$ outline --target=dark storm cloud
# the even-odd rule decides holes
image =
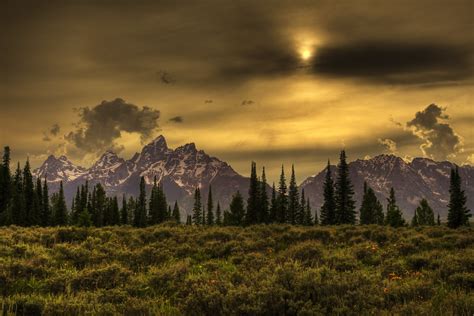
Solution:
[[[171,118],[170,117],[169,121],[175,123],[182,123],[184,120],[182,116],[176,116]]]
[[[123,99],[118,98],[112,101],[104,101],[100,104],[93,107],[94,108],[84,107],[79,109],[79,120],[76,125],[76,130],[67,134],[66,139],[80,151],[84,153],[99,153],[108,149],[113,149],[119,151],[123,148],[119,146],[114,141],[121,136],[121,131],[132,133],[137,133],[141,136],[142,142],[149,138],[158,127],[158,120],[160,116],[160,112],[145,106],[141,108],[138,106],[130,103],[126,103]]]
[[[422,111],[417,112],[414,119],[408,122],[407,123],[407,127],[412,130],[413,134],[420,138],[424,143],[419,147],[425,155],[437,159],[447,159],[454,156],[458,153],[462,151],[462,141],[460,137],[446,121],[449,120],[449,116],[444,113],[446,109],[435,104],[431,104]]]
[[[335,46],[322,47],[318,50],[313,69],[314,73],[337,77],[351,77],[365,79],[382,83],[396,83],[400,84],[427,83],[442,81],[453,81],[465,79],[472,75],[470,63],[470,53],[466,50],[454,46],[439,44],[427,44],[380,42],[362,42],[360,43],[351,43]]]

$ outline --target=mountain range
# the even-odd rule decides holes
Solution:
[[[238,189],[246,198],[249,179],[239,174],[228,164],[197,149],[194,143],[185,144],[173,150],[168,147],[164,136],[159,136],[128,160],[121,158],[111,151],[106,151],[89,169],[77,166],[64,156],[57,158],[52,155],[48,157],[40,167],[34,171],[34,177],[46,177],[52,192],[58,189],[60,181],[63,182],[66,198],[70,202],[78,186],[88,181],[91,186],[100,182],[110,195],[137,195],[141,175],[145,178],[148,189],[152,186],[155,176],[162,184],[170,204],[177,199],[182,209],[189,213],[192,207],[194,189],[199,186],[205,201],[210,185],[212,188],[214,201],[220,201],[222,208],[227,208],[233,195]],[[440,213],[442,218],[446,218],[450,170],[455,165],[449,161],[438,162],[425,158],[415,158],[410,163],[395,155],[380,155],[373,158],[349,162],[350,175],[354,188],[357,205],[361,202],[364,180],[373,188],[381,202],[384,203],[391,187],[395,189],[398,203],[407,219],[411,217],[420,199],[425,197],[435,211]],[[309,177],[301,183],[300,188],[305,190],[305,194],[310,200],[313,209],[319,209],[322,203],[322,188],[326,170],[322,170],[315,175]],[[474,210],[474,170],[473,166],[461,166],[460,173],[468,200],[468,208]],[[331,166],[334,177],[337,177],[337,166]]]

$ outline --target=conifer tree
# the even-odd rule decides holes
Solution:
[[[123,225],[127,225],[128,223],[128,213],[127,202],[125,194],[123,194],[122,199],[122,207],[120,211],[120,223]]]
[[[177,201],[175,201],[175,202],[172,213],[172,217],[176,223],[180,223],[181,222],[180,219],[180,212]]]
[[[216,225],[222,225],[222,216],[221,209],[219,201],[218,201],[216,209]]]
[[[23,181],[22,172],[20,168],[20,164],[18,163],[16,171],[14,177],[13,181],[12,198],[11,207],[9,211],[12,223],[19,226],[27,226],[27,216],[25,207],[24,188]]]
[[[150,225],[154,225],[159,223],[160,221],[161,214],[160,213],[160,199],[156,175],[154,178],[154,183],[150,194],[149,205],[149,221]]]
[[[47,177],[45,176],[42,189],[43,189],[42,197],[43,199],[42,207],[41,222],[42,226],[49,226],[51,223],[51,210],[49,200],[49,194],[47,181]]]
[[[159,223],[169,220],[171,216],[170,211],[171,211],[169,206],[167,202],[166,196],[164,192],[163,185],[161,182],[158,187],[158,192],[157,190],[158,196],[158,206],[159,213],[158,211],[159,217],[158,216]]]
[[[212,196],[212,188],[210,184],[209,186],[208,198],[207,203],[207,215],[206,222],[207,220],[207,225],[214,225],[213,201]]]
[[[202,204],[202,213],[201,211],[202,216],[202,220],[201,224],[204,225],[206,225],[206,213],[205,206],[206,205]]]
[[[251,166],[251,171],[249,188],[248,195],[247,206],[247,210],[245,216],[245,221],[247,225],[251,225],[258,222],[259,214],[258,215],[259,209],[259,182],[257,176],[256,163],[252,161]]]
[[[114,197],[110,199],[111,207],[110,206],[111,212],[111,219],[110,217],[109,225],[120,225],[120,213],[118,204],[118,200],[116,196],[114,196]]]
[[[301,202],[302,202],[301,206],[303,214],[303,220],[302,224],[308,226],[310,226],[314,224],[317,225],[318,223],[317,215],[315,212],[315,217],[313,221],[312,211],[310,205],[309,199],[306,200],[305,201],[303,191],[302,194],[302,198]]]
[[[262,174],[260,183],[259,196],[259,215],[258,222],[261,223],[268,223],[269,219],[269,206],[267,192],[267,183],[265,171],[265,167],[263,167],[262,170]]]
[[[440,214],[438,212],[437,217],[437,225],[440,226],[441,226]]]
[[[288,192],[288,213],[287,211],[288,216],[287,221],[291,224],[296,224],[301,221],[303,217],[300,211],[298,188],[296,182],[294,167],[294,165],[292,165],[291,177]]]
[[[56,195],[54,200],[53,209],[53,222],[55,226],[63,226],[67,224],[68,222],[67,212],[67,208],[64,195],[63,184],[61,180],[59,191]]]
[[[364,182],[364,192],[360,210],[360,216],[359,221],[361,225],[374,224],[383,224],[383,207],[377,198],[372,188],[368,186],[366,182]]]
[[[315,225],[319,225],[319,220],[317,210],[315,209],[313,224]],[[310,202],[308,197],[307,202],[307,207],[310,211],[311,210],[310,207]],[[311,215],[311,212],[309,212],[309,215]]]
[[[41,180],[39,177],[36,181],[34,197],[34,208],[36,216],[36,218],[34,221],[34,225],[42,225],[42,219],[41,219],[43,207],[43,200],[42,196],[43,192],[42,187]]]
[[[269,219],[268,221],[269,223],[273,223],[277,221],[277,215],[279,207],[278,208],[278,203],[276,193],[275,183],[273,183],[272,188],[271,199],[270,204],[269,215]]]
[[[335,213],[336,205],[335,200],[334,183],[332,177],[329,159],[327,164],[325,181],[323,187],[324,195],[324,199],[322,207],[321,206],[320,217],[321,225],[334,225],[336,222],[335,217]]]
[[[127,223],[133,226],[135,213],[137,203],[135,198],[132,196],[130,196],[127,203],[127,208],[128,218]]]
[[[401,210],[399,208],[396,203],[395,192],[393,188],[393,186],[390,191],[390,195],[388,199],[387,200],[387,211],[385,221],[387,225],[394,227],[400,227],[405,225],[405,221],[403,218]]]
[[[77,226],[82,227],[88,227],[92,226],[92,221],[91,216],[87,208],[85,208],[79,215],[78,217]]]
[[[276,218],[277,222],[284,223],[287,221],[288,215],[288,204],[287,189],[286,182],[283,164],[282,166],[278,190],[277,203],[277,209]]]
[[[35,209],[34,200],[35,200],[34,193],[33,177],[32,177],[29,160],[28,158],[23,170],[23,188],[25,205],[26,215],[26,220],[25,224],[28,226],[30,225],[34,225],[38,224],[39,220],[39,214],[37,214],[37,209]]]
[[[203,220],[202,208],[200,190],[198,186],[195,190],[194,199],[193,213],[192,218],[192,222],[197,225],[198,225],[202,224]]]
[[[0,225],[7,224],[7,213],[9,205],[11,200],[12,194],[12,182],[10,168],[10,149],[7,145],[4,149],[2,163],[0,166]]]
[[[297,224],[302,225],[309,225],[307,220],[306,207],[306,203],[305,192],[303,188],[301,191],[301,197],[299,205],[299,209],[298,214],[302,215],[300,216],[299,216],[297,220]]]
[[[469,219],[472,215],[470,214],[470,210],[466,207],[466,203],[467,199],[464,190],[462,190],[461,181],[461,176],[460,178],[458,167],[451,169],[450,186],[449,190],[450,196],[448,207],[448,221],[447,225],[451,228],[456,228],[462,226],[469,226]]]
[[[94,200],[93,207],[94,211],[91,215],[94,225],[94,226],[99,227],[104,226],[106,221],[105,217],[107,210],[107,200],[106,193],[103,187],[99,182],[95,187],[95,197],[94,194],[94,190],[92,195],[95,201]],[[84,209],[83,207],[82,210]]]
[[[143,176],[142,175],[140,182],[140,191],[138,199],[136,205],[134,219],[134,226],[137,227],[145,227],[147,223],[147,212],[146,201],[145,180]]]
[[[245,216],[245,209],[243,200],[242,196],[238,190],[233,196],[230,205],[229,224],[231,225],[240,226],[244,224]]]
[[[431,226],[435,225],[434,213],[432,209],[429,205],[427,200],[423,198],[415,211],[414,216],[412,223],[413,226],[422,225],[426,225]],[[414,223],[416,225],[413,225],[413,221]]]
[[[186,221],[186,225],[192,225],[192,216],[191,215],[187,215]]]
[[[335,184],[335,218],[336,224],[355,224],[356,219],[355,212],[355,202],[353,198],[354,193],[352,184],[349,175],[349,167],[346,161],[346,155],[345,150],[342,150],[340,154],[340,160],[338,166],[338,175],[337,180]]]

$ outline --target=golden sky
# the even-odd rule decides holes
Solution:
[[[402,157],[427,156],[439,160],[447,159],[459,163],[474,163],[473,98],[474,5],[472,1],[118,1],[2,1],[0,37],[0,143],[12,147],[13,160],[25,160],[28,155],[33,166],[37,166],[50,154],[65,154],[76,163],[87,167],[102,151],[112,148],[128,159],[149,139],[163,133],[172,148],[193,141],[199,148],[230,163],[239,173],[248,174],[251,159],[266,167],[270,180],[276,180],[282,163],[289,167],[294,162],[299,181],[321,169],[329,158],[336,163],[340,148],[346,148],[350,160],[392,152]]]

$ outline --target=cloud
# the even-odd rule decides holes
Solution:
[[[170,117],[169,121],[175,123],[182,123],[184,120],[182,116],[176,116],[171,118]]]
[[[474,165],[474,154],[472,154],[468,156],[466,160],[465,164],[470,165]]]
[[[51,139],[48,135],[47,133],[43,132],[43,136],[42,140],[46,142],[50,142],[51,140]]]
[[[422,145],[420,147],[424,155],[439,160],[448,159],[456,156],[456,154],[463,151],[463,145],[461,137],[454,131],[447,121],[449,120],[449,116],[444,113],[446,109],[435,104],[431,104],[422,111],[417,112],[414,119],[406,123],[407,128],[416,136],[423,141]]]
[[[164,71],[158,71],[157,74],[159,81],[164,84],[174,84],[176,81],[168,72]]]
[[[49,136],[57,137],[60,131],[60,127],[59,124],[56,123],[52,125],[48,131],[44,132],[43,131],[43,136],[42,140],[45,142],[49,142],[53,139]]]
[[[375,83],[392,84],[421,84],[462,80],[472,76],[470,60],[471,56],[469,51],[450,44],[435,43],[387,42],[381,41],[361,42],[352,42],[348,41],[338,45],[324,46],[318,49],[314,62],[313,73],[327,76],[355,78],[369,80]]]
[[[118,98],[111,101],[104,101],[100,104],[93,107],[94,108],[84,107],[79,109],[79,119],[76,124],[76,130],[71,132],[64,137],[73,146],[75,150],[83,154],[98,154],[108,149],[112,149],[116,151],[121,151],[123,147],[116,144],[115,140],[121,137],[121,132],[138,133],[140,135],[142,142],[146,141],[158,127],[159,111],[146,106],[141,108],[138,106],[130,103],[126,103],[123,99]]]
[[[243,100],[241,104],[241,105],[245,106],[247,105],[251,105],[255,103],[253,100]]]
[[[392,154],[397,152],[397,146],[396,142],[392,140],[387,138],[383,139],[382,138],[378,138],[378,143],[384,146],[387,152],[392,153]]]
[[[58,135],[60,131],[60,127],[59,124],[55,123],[56,124],[53,124],[49,131],[51,135],[56,136]]]
[[[211,99],[207,99],[203,101],[205,102],[203,103],[208,104],[213,103],[213,100]]]

